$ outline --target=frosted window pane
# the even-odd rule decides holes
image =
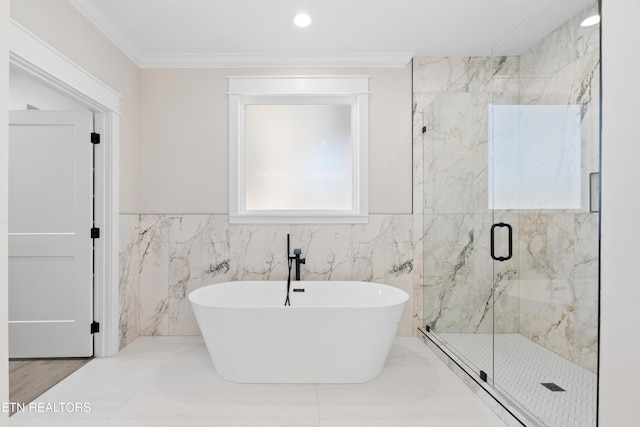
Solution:
[[[580,131],[581,125],[581,111],[579,105],[489,105],[489,209],[580,209],[581,141]]]
[[[246,136],[245,137],[246,210],[352,210],[352,164],[351,105],[246,105]]]

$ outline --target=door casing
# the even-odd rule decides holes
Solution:
[[[95,132],[101,133],[101,144],[96,147],[95,158],[95,225],[101,229],[101,237],[95,241],[94,252],[94,320],[100,324],[100,331],[94,335],[94,355],[98,357],[111,356],[119,350],[119,270],[118,266],[119,248],[119,159],[120,105],[121,95],[96,78],[13,20],[10,20],[9,32],[10,65],[18,68],[32,77],[54,88],[95,112]]]

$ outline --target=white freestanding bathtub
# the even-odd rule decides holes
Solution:
[[[216,372],[226,380],[242,383],[357,383],[372,380],[381,373],[396,332],[408,296],[406,292],[390,286],[368,282],[298,281],[291,283],[290,306],[285,306],[286,281],[248,281],[216,284],[197,289],[188,295]]]

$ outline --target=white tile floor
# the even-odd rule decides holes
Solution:
[[[416,337],[400,337],[395,340],[384,370],[379,378],[364,384],[238,384],[225,381],[216,374],[201,337],[141,337],[113,357],[95,359],[39,398],[35,403],[40,403],[39,410],[21,412],[10,418],[10,427],[80,426],[85,427],[192,427],[218,426],[239,427],[419,427],[429,426],[446,427],[505,427],[504,423],[434,354]],[[66,412],[64,403],[89,403],[90,412]]]
[[[450,347],[476,368],[487,372],[490,382],[493,377],[496,384],[518,403],[526,408],[547,426],[558,427],[594,427],[596,423],[596,405],[597,375],[519,334],[498,334],[494,336],[487,334],[438,334],[439,338],[447,342]],[[553,392],[542,386],[541,383],[554,383],[566,390],[562,392]]]

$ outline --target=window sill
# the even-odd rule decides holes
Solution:
[[[304,214],[282,214],[276,213],[272,214],[260,213],[250,213],[252,214],[232,215],[229,216],[229,223],[232,224],[364,224],[368,223],[368,215],[364,214],[320,214],[316,213]]]

